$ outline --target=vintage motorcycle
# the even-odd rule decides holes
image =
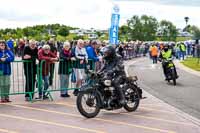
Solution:
[[[118,92],[112,85],[112,79],[108,81],[105,75],[107,74],[101,74],[93,72],[89,70],[85,73],[87,73],[88,77],[86,84],[81,87],[78,95],[76,103],[78,110],[84,117],[88,118],[92,118],[96,116],[97,116],[101,109],[109,110],[113,110],[123,108],[129,112],[133,112],[134,111],[138,108],[140,101],[142,97],[142,91],[138,86],[136,80],[137,82],[137,78],[136,76],[132,77],[124,77],[124,79],[120,85],[123,90],[125,97],[125,104],[120,104],[119,96]]]

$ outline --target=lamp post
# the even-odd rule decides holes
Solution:
[[[185,18],[186,26],[188,25],[189,17],[185,17],[184,20]]]

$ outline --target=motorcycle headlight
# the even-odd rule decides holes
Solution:
[[[105,86],[111,86],[111,80],[105,80],[104,83]]]

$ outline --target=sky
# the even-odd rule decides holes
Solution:
[[[188,0],[190,1],[182,0],[1,0],[0,17],[0,29],[5,28],[10,28],[23,27],[42,24],[52,24],[57,23],[64,24],[70,26],[87,29],[91,28],[100,29],[109,29],[111,22],[111,18],[112,8],[116,3],[120,9],[120,26],[126,23],[127,19],[131,18],[134,15],[138,15],[140,16],[144,14],[149,15],[156,17],[159,21],[164,19],[173,22],[178,28],[182,28],[186,25],[184,19],[187,15],[190,19],[188,24],[200,26],[200,19],[199,15],[200,11],[200,0]]]

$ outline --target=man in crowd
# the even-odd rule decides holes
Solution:
[[[35,40],[30,40],[29,45],[24,48],[24,50],[23,54],[22,59],[25,60],[24,65],[24,70],[26,81],[25,90],[26,94],[25,95],[25,99],[26,101],[30,101],[34,96],[34,94],[36,78],[37,71],[36,60],[38,57],[38,49],[37,49]],[[31,95],[31,99],[30,97]]]
[[[150,50],[151,53],[151,57],[153,61],[153,64],[157,64],[158,50],[157,46],[154,44],[153,44]]]
[[[49,43],[51,53],[55,56],[53,57],[57,57],[57,48],[55,46],[55,42],[53,38],[50,39],[48,45]],[[51,63],[50,66],[50,71],[49,82],[49,86],[52,86],[53,84],[53,80],[55,68],[55,63]]]

